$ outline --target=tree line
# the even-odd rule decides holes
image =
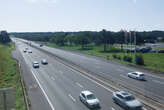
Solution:
[[[81,45],[82,48],[84,48],[89,44],[100,45],[104,45],[104,51],[108,50],[107,49],[107,45],[119,44],[123,45],[124,44],[133,44],[135,39],[134,35],[135,37],[136,35],[136,44],[139,45],[143,44],[146,41],[154,41],[158,38],[160,37],[163,42],[164,40],[164,32],[162,31],[153,31],[145,32],[147,31],[141,32],[135,32],[133,31],[127,32],[123,30],[116,32],[108,31],[104,29],[103,30],[99,32],[95,31],[90,31],[72,32],[42,32],[24,33],[9,33],[17,37],[22,38],[28,40],[36,41],[49,42],[56,43],[56,44],[61,46],[68,45]]]
[[[0,31],[0,43],[7,43],[11,41],[11,40],[7,32],[8,31]]]

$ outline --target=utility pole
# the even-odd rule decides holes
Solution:
[[[7,92],[3,91],[3,96],[4,106],[4,110],[7,110],[7,104],[6,97],[6,93]]]
[[[127,35],[127,30],[124,30],[124,34],[125,40],[124,38],[126,47],[125,51],[127,54],[127,39],[128,33]]]
[[[136,53],[136,32],[134,30],[134,39],[135,51],[135,55]]]
[[[132,51],[131,53],[132,49],[132,43],[131,39],[132,41],[131,35],[131,31],[129,31],[130,44],[130,49],[131,51],[130,52],[132,57]]]

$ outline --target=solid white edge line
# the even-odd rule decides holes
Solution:
[[[112,107],[111,108],[112,110],[116,110]]]
[[[56,110],[55,109],[47,95],[45,91],[37,78],[35,74],[32,70],[31,68],[31,71],[34,77],[39,85],[39,86],[41,89],[47,100],[52,110]]]
[[[32,70],[31,68],[31,71],[34,77],[39,85],[39,87],[40,87],[42,91],[45,96],[45,97],[47,100],[52,110],[56,110],[55,109],[48,97],[46,93],[40,83],[36,76]],[[22,55],[24,59],[26,64],[26,60],[23,54]]]

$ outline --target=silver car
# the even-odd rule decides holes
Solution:
[[[49,63],[48,62],[46,59],[42,59],[41,62],[44,66],[45,65]]]
[[[28,51],[24,49],[23,52],[26,53]]]
[[[128,73],[128,77],[140,80],[146,80],[145,77],[145,75],[141,72],[130,72],[132,73]]]
[[[93,108],[100,107],[100,102],[99,101],[93,93],[87,90],[85,91],[83,91],[81,92],[79,97],[81,101],[82,102],[88,106],[86,107]]]
[[[35,68],[39,68],[39,63],[36,61],[33,62],[33,67]]]
[[[28,50],[28,53],[32,53],[32,50]]]
[[[121,106],[127,110],[142,110],[143,106],[141,103],[142,102],[140,102],[136,99],[135,99],[133,95],[127,92],[121,91],[119,92],[113,92],[113,94],[112,98],[114,101],[116,103]]]

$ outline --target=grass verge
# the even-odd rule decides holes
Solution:
[[[83,50],[82,51],[81,46],[59,46],[53,43],[46,43],[45,45],[53,47],[65,49],[70,50],[77,51],[87,54],[91,55],[98,56],[106,58],[108,55],[111,61],[112,60],[118,62],[122,64],[131,64],[128,62],[126,62],[122,60],[117,60],[112,57],[114,54],[119,55],[122,59],[123,57],[123,56],[127,55],[132,57],[133,58],[132,63],[135,64],[135,54],[133,53],[129,53],[119,52],[118,50],[117,52],[116,48],[110,47],[109,46],[107,52],[103,52],[103,46],[92,46],[92,48],[87,49],[87,48]],[[156,70],[163,71],[164,73],[164,54],[162,53],[141,53],[142,57],[143,55],[145,65],[144,66],[144,67]],[[116,50],[115,52],[114,50],[115,50]]]
[[[16,101],[15,104],[15,109],[18,110],[25,110],[24,98],[23,97],[22,89],[20,81],[20,77],[18,64],[17,61],[11,58],[11,51],[15,49],[14,45],[13,43],[10,43],[6,44],[0,44],[0,88],[14,88],[14,93]]]

